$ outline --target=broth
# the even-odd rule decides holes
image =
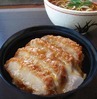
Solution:
[[[84,11],[97,11],[97,5],[88,0],[49,0],[49,2],[51,2],[53,4],[62,8],[70,9],[71,10]]]

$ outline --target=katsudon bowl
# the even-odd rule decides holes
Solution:
[[[57,26],[37,26],[35,27],[31,27],[20,31],[11,36],[3,45],[0,50],[0,74],[2,78],[9,86],[13,88],[13,90],[17,90],[19,94],[20,94],[27,98],[32,97],[30,98],[37,99],[54,99],[52,98],[57,99],[65,98],[67,99],[68,96],[71,96],[72,98],[72,94],[76,93],[79,89],[85,90],[82,88],[88,85],[91,80],[92,82],[92,80],[95,75],[97,68],[97,54],[96,50],[91,43],[91,42],[84,37],[82,36],[78,33],[71,29],[63,27]],[[18,48],[20,48],[26,45],[31,39],[38,38],[45,36],[46,35],[58,35],[69,38],[75,41],[83,47],[84,59],[82,65],[82,70],[85,74],[86,72],[86,77],[82,84],[77,88],[71,91],[65,93],[54,95],[43,96],[41,95],[37,95],[23,91],[16,87],[12,82],[12,80],[8,73],[6,71],[4,67],[5,62],[12,57],[13,57]]]

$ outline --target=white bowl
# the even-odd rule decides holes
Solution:
[[[49,0],[44,0],[44,3],[47,14],[50,19],[54,25],[57,25],[73,29],[79,31],[77,32],[84,33],[89,32],[97,28],[97,11],[81,11],[71,10],[59,7],[49,2]]]

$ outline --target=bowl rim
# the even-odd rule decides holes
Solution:
[[[80,16],[78,15],[85,16],[97,16],[97,11],[81,11],[73,10],[62,8],[53,4],[50,2],[48,1],[50,0],[44,0],[45,9],[46,7],[47,6],[53,9],[54,10],[58,11],[59,12],[73,15],[77,15]]]
[[[3,56],[2,51],[3,50],[5,46],[8,46],[6,45],[8,41],[9,44],[12,40],[15,40],[13,39],[21,35],[27,30],[32,28],[37,30],[37,28],[42,28],[40,30],[44,28],[47,28],[52,30],[54,28],[58,30],[58,29],[62,29],[62,31],[65,30],[65,32],[70,31],[70,33],[71,33],[75,34],[73,35],[79,38],[81,38],[81,40],[87,44],[89,44],[87,45],[92,47],[88,47],[92,50],[90,51],[93,51],[93,55],[96,56],[97,54],[96,50],[95,52],[95,47],[93,46],[91,42],[90,42],[84,37],[77,32],[72,29],[66,28],[67,27],[57,26],[46,25],[44,26],[37,26],[24,29],[18,32],[17,32],[8,38],[2,46],[1,48],[0,55],[0,59],[2,54]],[[80,84],[83,85],[79,88],[78,86],[78,88],[65,93],[55,95],[45,96],[32,94],[32,95],[42,97],[46,97],[44,98],[49,97],[53,97],[58,96],[56,97],[64,96],[74,93],[75,91],[80,89],[87,85],[87,83],[88,83],[92,80],[95,75],[97,68],[96,66],[95,72],[91,75],[90,74],[91,78],[92,79],[90,79],[86,82],[83,84],[84,83]],[[12,87],[18,91],[20,90],[17,90],[19,89],[12,86],[12,85],[8,83],[4,77],[2,76],[2,72],[0,68],[1,77],[8,85]],[[21,90],[19,91],[24,93],[29,94],[31,94],[26,92],[25,92]],[[95,57],[96,63],[97,65],[97,57]],[[1,69],[1,65],[0,67]]]

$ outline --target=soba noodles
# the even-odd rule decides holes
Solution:
[[[60,7],[72,10],[83,11],[96,11],[97,9],[97,5],[88,0],[50,0],[48,1],[55,5]]]

